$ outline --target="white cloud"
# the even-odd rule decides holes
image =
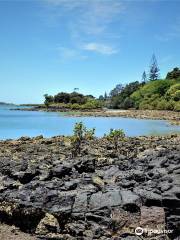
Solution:
[[[86,2],[86,0],[44,0],[44,2],[48,4],[50,6],[55,7],[59,7],[63,8],[67,10],[72,10],[80,6]]]
[[[88,58],[83,54],[89,52],[94,52],[108,56],[114,54],[119,51],[112,46],[117,45],[117,41],[120,37],[119,32],[111,28],[111,24],[118,20],[119,20],[119,16],[123,13],[125,8],[123,0],[42,0],[45,4],[46,10],[46,16],[50,18],[51,23],[54,23],[56,27],[59,26],[66,30],[67,37],[69,34],[69,45],[71,45],[71,49],[67,44],[67,47],[60,47],[58,50],[60,57],[67,60],[74,59],[83,59]]]
[[[64,15],[68,16],[66,24],[71,27],[68,29],[75,31],[82,35],[82,34],[93,35],[99,35],[105,33],[105,31],[108,31],[109,24],[116,20],[122,12],[124,12],[125,7],[124,5],[124,1],[120,0],[44,0],[47,6],[50,10],[50,14],[53,14],[56,18],[60,23],[60,18]]]
[[[79,27],[80,31],[90,35],[99,35],[104,33],[109,30],[108,28],[110,23],[111,23],[116,20],[116,17],[125,9],[120,1],[108,1],[100,0],[102,1],[96,0],[90,0],[92,1],[87,1],[88,3],[85,8],[83,13],[77,22]]]
[[[97,43],[95,43],[91,42],[93,43],[88,43],[82,46],[82,49],[89,51],[95,52],[105,55],[110,55],[114,54],[118,52],[118,50],[108,45]]]
[[[86,59],[87,57],[81,53],[82,52],[76,49],[64,47],[57,47],[56,49],[58,52],[58,54],[60,58],[60,60],[64,61],[75,60],[79,60]]]

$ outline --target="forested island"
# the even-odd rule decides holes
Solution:
[[[96,98],[92,95],[84,95],[76,91],[71,93],[61,92],[53,96],[46,94],[44,96],[45,98],[44,105],[40,106],[41,108],[56,109],[86,110],[107,108],[110,109],[128,109],[151,110],[163,110],[180,111],[180,69],[176,67],[172,71],[168,72],[165,79],[159,79],[158,69],[156,66],[156,61],[154,58],[154,62],[151,69],[148,80],[146,73],[144,72],[142,76],[142,80],[129,83],[125,85],[119,84],[107,94],[107,93]]]
[[[141,81],[132,82],[125,85],[119,84],[108,93],[106,92],[98,97],[94,97],[93,95],[85,95],[79,92],[79,89],[75,88],[73,92],[69,93],[65,92],[60,92],[54,95],[44,94],[44,104],[37,104],[29,105],[28,108],[12,109],[15,110],[42,111],[57,112],[68,112],[69,116],[85,116],[124,117],[168,120],[174,124],[179,125],[180,121],[179,111],[180,113],[180,69],[177,67],[168,73],[164,79],[159,79],[159,71],[155,56],[153,57],[149,75],[143,72]]]

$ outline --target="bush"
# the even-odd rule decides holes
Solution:
[[[117,152],[118,150],[119,142],[123,140],[124,140],[125,136],[125,134],[123,130],[121,129],[116,129],[118,130],[112,129],[110,129],[110,131],[108,135],[106,135],[106,138],[110,141],[111,141],[114,146],[114,148]]]
[[[158,110],[169,110],[168,107],[168,103],[165,99],[161,99],[163,100],[158,101],[156,108]]]
[[[126,109],[133,108],[134,106],[134,102],[131,98],[127,97],[124,101],[124,102],[119,105],[119,108]]]
[[[89,129],[85,129],[85,135],[84,136],[86,140],[93,140],[95,135],[95,128],[91,129],[87,130]]]
[[[180,102],[175,102],[174,107],[174,111],[180,112]]]
[[[111,92],[112,98],[111,97],[110,107],[114,109],[119,109],[119,108],[123,109],[127,109],[133,107],[134,107],[134,103],[133,99],[130,99],[130,95],[142,86],[143,84],[137,81],[127,84],[123,89],[121,86],[121,89],[119,93],[117,94],[112,93],[117,89],[113,89]]]
[[[176,79],[180,77],[180,69],[176,67],[177,68],[174,68],[170,73],[169,71],[166,77],[166,79]]]
[[[81,109],[81,105],[76,103],[72,104],[71,103],[70,108],[73,110],[77,110]]]
[[[175,101],[179,101],[180,99],[180,85],[179,80],[171,80],[165,79],[167,80],[162,80],[152,81],[146,84],[141,88],[137,91],[132,94],[130,98],[134,101],[134,106],[138,109],[146,109],[151,110],[155,109],[160,110],[173,110],[174,108]]]
[[[63,92],[59,92],[59,93],[53,96],[51,96],[47,94],[44,95],[45,99],[45,101],[46,105],[50,103],[54,103],[56,104],[60,103],[69,104],[78,104],[82,105],[89,101],[89,100],[93,100],[95,98],[91,95],[84,95],[80,93],[76,92],[69,93]]]
[[[180,83],[178,83],[176,84],[171,86],[169,90],[167,91],[166,95],[167,99],[173,99],[175,101],[180,101]]]
[[[81,145],[83,140],[92,140],[94,137],[95,132],[95,128],[91,129],[87,129],[83,123],[81,122],[77,123],[76,123],[74,127],[73,132],[74,133],[72,137],[70,138],[71,140],[72,152],[71,150],[72,156],[72,157],[76,157],[77,155],[81,153]]]

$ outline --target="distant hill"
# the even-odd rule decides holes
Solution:
[[[14,105],[16,104],[10,103],[0,102],[0,105]]]

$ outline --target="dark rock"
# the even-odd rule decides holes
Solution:
[[[72,212],[73,216],[85,216],[83,215],[87,212],[88,202],[87,203],[88,199],[87,193],[82,193],[80,192],[75,198],[75,200],[73,206]]]
[[[172,229],[173,233],[168,236],[171,240],[175,239],[179,236],[180,196],[180,178],[179,169],[180,159],[179,136],[147,137],[127,138],[125,142],[119,144],[120,154],[113,149],[105,138],[82,142],[82,151],[77,158],[71,159],[70,146],[66,138],[60,136],[47,139],[41,137],[33,138],[23,138],[19,140],[0,141],[0,221],[10,224],[14,224],[23,230],[38,234],[41,239],[50,239],[89,240],[97,239],[101,240],[124,239],[140,239],[134,235],[134,229],[142,224],[161,224],[168,229]],[[159,240],[166,240],[168,235],[154,237]]]
[[[34,177],[38,175],[38,172],[34,172],[28,171],[25,172],[21,171],[22,172],[17,172],[13,174],[13,178],[20,181],[23,185],[24,184],[28,183],[32,181]]]
[[[120,192],[122,199],[122,204],[123,208],[131,212],[136,212],[140,210],[140,207],[142,203],[141,202],[141,198],[133,192],[131,191],[121,190]]]
[[[76,170],[80,173],[86,172],[90,172],[90,173],[95,171],[95,158],[92,158],[84,157],[84,159],[77,162],[74,167],[75,167]]]
[[[72,166],[70,165],[61,164],[61,165],[54,167],[51,172],[52,174],[52,176],[60,178],[64,177],[64,176],[69,174],[71,172],[72,168]]]
[[[143,203],[147,206],[162,206],[162,196],[159,194],[155,193],[151,191],[144,190],[142,189],[136,188],[135,187],[134,192],[141,197]]]
[[[142,206],[141,209],[141,215],[140,226],[141,226],[145,228],[157,229],[158,227],[163,230],[164,228],[165,230],[165,213],[164,208],[160,207],[150,207]]]
[[[84,223],[83,224],[81,223],[68,223],[65,228],[67,232],[71,235],[75,237],[78,236],[83,236],[84,230],[85,232],[86,227]]]
[[[98,192],[94,194],[91,195],[89,206],[91,210],[99,209],[103,208],[107,207],[105,208],[116,206],[118,206],[122,204],[122,200],[121,196],[120,191],[116,190],[111,190],[113,191],[105,192],[107,193]]]

